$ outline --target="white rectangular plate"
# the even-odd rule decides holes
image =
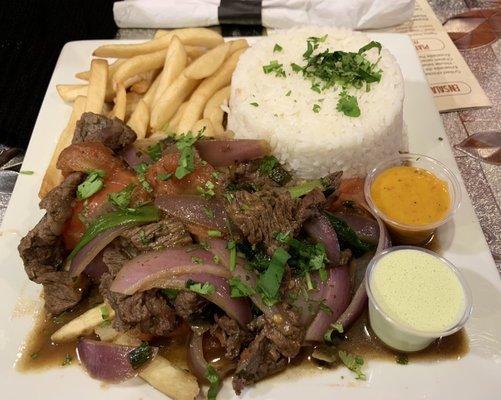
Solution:
[[[501,281],[463,184],[463,201],[455,219],[440,231],[440,247],[444,255],[463,271],[473,293],[474,309],[472,317],[466,327],[470,342],[470,352],[462,359],[437,362],[413,362],[406,366],[386,362],[370,361],[364,367],[368,381],[356,381],[350,372],[341,367],[331,372],[301,375],[296,371],[289,371],[245,391],[242,395],[243,399],[394,399],[501,399]],[[0,383],[2,398],[11,399],[123,399],[166,399],[163,395],[138,379],[119,385],[102,387],[101,383],[90,378],[77,366],[56,368],[42,373],[25,374],[17,373],[13,367],[20,348],[33,323],[33,310],[40,305],[38,286],[28,281],[16,248],[21,237],[37,223],[43,213],[38,208],[37,192],[59,135],[65,126],[70,114],[70,107],[61,101],[56,91],[55,84],[75,82],[74,74],[89,67],[92,52],[97,46],[114,41],[82,41],[69,43],[63,48],[43,102],[22,169],[35,171],[34,175],[20,175],[11,199],[0,233],[0,294],[2,301],[0,308]],[[405,81],[406,97],[404,107],[404,117],[408,130],[411,152],[426,154],[443,162],[460,176],[439,116],[415,51],[409,38],[401,34],[369,34],[374,40],[378,40],[394,54],[400,64]],[[235,396],[227,382],[218,398],[227,399]]]

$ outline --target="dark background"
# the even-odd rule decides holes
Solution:
[[[0,7],[0,143],[10,146],[26,148],[53,70],[61,49],[66,42],[76,40],[114,38],[117,31],[112,12],[113,0],[2,0]]]

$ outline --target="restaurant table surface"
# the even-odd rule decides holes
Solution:
[[[476,48],[460,50],[467,63],[492,103],[492,108],[462,110],[457,112],[449,112],[440,114],[451,145],[458,144],[470,135],[483,131],[501,131],[501,44],[499,26],[498,27],[498,40],[490,44]],[[501,167],[488,164],[476,160],[453,148],[455,158],[482,229],[499,271],[501,275]],[[440,20],[443,22],[454,16],[472,9],[490,9],[501,6],[501,1],[481,0],[428,0]],[[120,29],[117,34],[117,38],[124,39],[147,39],[153,37],[154,29]],[[8,196],[0,194],[0,223],[3,216]],[[238,30],[233,33],[238,34]]]

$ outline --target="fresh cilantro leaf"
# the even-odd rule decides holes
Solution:
[[[350,117],[360,117],[361,113],[356,97],[352,96],[353,95],[348,95],[346,91],[341,91],[336,108],[337,110]]]
[[[274,54],[276,52],[281,52],[283,50],[282,46],[280,46],[277,42],[274,46],[273,50]]]
[[[147,150],[148,154],[153,161],[158,161],[162,156],[163,147],[162,142],[157,142],[157,143],[151,146],[149,146]]]
[[[34,173],[34,171],[28,170],[23,170],[19,171],[19,174],[28,175],[33,175]]]
[[[192,256],[191,259],[192,263],[200,265],[203,264],[203,260],[199,257],[195,256]]]
[[[314,113],[319,113],[321,109],[320,105],[316,104],[314,104],[312,109]]]
[[[274,252],[267,269],[259,276],[257,285],[264,302],[269,305],[272,305],[279,301],[279,289],[283,276],[285,265],[291,256],[288,252],[281,248],[277,248]]]
[[[258,107],[260,105],[256,102],[252,102],[249,104],[255,107]]]
[[[176,142],[176,146],[180,153],[179,159],[178,166],[175,172],[175,177],[179,180],[183,178],[187,175],[195,170],[195,158],[193,150],[193,147],[197,140],[203,135],[204,129],[203,129],[196,134],[198,135],[194,135],[190,132],[187,133],[178,137]]]
[[[215,189],[215,187],[214,183],[210,181],[206,181],[203,187],[199,186],[197,188],[197,192],[204,197],[208,198],[212,198],[215,194],[214,187]]]
[[[294,72],[299,72],[303,70],[303,67],[302,67],[295,63],[291,63],[291,67]]]
[[[277,60],[273,60],[267,65],[263,66],[263,71],[265,74],[269,74],[273,72],[274,72],[276,77],[284,77],[286,76],[285,72],[283,68],[283,64],[279,64]]]
[[[175,300],[179,292],[180,291],[176,289],[164,288],[166,289],[161,289],[160,292],[163,296],[171,301]]]
[[[286,94],[285,96],[290,96],[291,94],[291,90],[289,90]]]
[[[77,199],[86,199],[90,197],[94,194],[98,192],[104,186],[103,177],[105,176],[105,172],[100,170],[95,170],[89,172],[86,178],[77,188]]]
[[[100,307],[101,316],[103,320],[108,320],[109,318],[109,310],[107,306],[104,306]]]
[[[151,348],[147,342],[142,342],[141,345],[132,350],[128,355],[129,361],[131,365],[134,369],[138,368],[144,364],[151,359],[153,352]]]
[[[382,47],[381,43],[375,41],[371,41],[366,45],[362,47],[358,50],[358,54],[361,54],[371,49],[372,48],[376,48],[378,49],[378,53],[380,53],[382,49]]]
[[[161,172],[157,174],[156,178],[161,181],[165,181],[169,179],[173,176],[173,173],[163,173]]]
[[[70,365],[72,362],[73,358],[74,357],[69,354],[66,354],[64,359],[61,365],[64,366]]]
[[[208,230],[207,233],[208,236],[212,238],[218,238],[222,237],[222,235],[221,231],[217,230]]]
[[[339,323],[334,323],[329,326],[329,328],[324,335],[324,341],[330,343],[332,343],[332,335],[334,331],[338,332],[339,333],[343,333],[344,331],[343,326]]]
[[[221,385],[221,379],[215,368],[210,364],[208,364],[205,372],[205,376],[207,380],[208,380],[210,385],[207,394],[207,399],[210,400],[215,400]]]
[[[188,283],[187,288],[192,291],[199,294],[204,295],[209,295],[214,293],[215,292],[215,288],[211,283],[205,282],[207,283]]]
[[[399,364],[403,365],[407,365],[409,361],[408,356],[408,355],[404,353],[401,353],[396,356],[396,362]]]
[[[127,187],[118,192],[110,193],[108,194],[108,198],[109,202],[115,206],[120,209],[127,209],[131,203],[132,195],[135,189],[135,185],[130,183]]]
[[[252,295],[255,294],[255,290],[240,280],[241,279],[237,277],[233,277],[229,279],[229,283],[231,291],[230,295],[232,296],[230,297],[247,297]]]
[[[356,379],[366,380],[366,375],[362,372],[361,368],[364,363],[363,358],[349,353],[345,351],[340,350],[338,353],[341,360],[345,366],[356,374]]]

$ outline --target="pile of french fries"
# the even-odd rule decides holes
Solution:
[[[230,94],[231,77],[240,56],[248,46],[247,41],[242,39],[225,42],[222,36],[211,30],[203,28],[191,28],[168,31],[158,30],[152,40],[138,44],[117,44],[101,46],[94,51],[89,71],[77,72],[76,77],[88,82],[81,84],[57,85],[57,91],[64,101],[73,103],[73,109],[69,122],[61,135],[42,183],[39,195],[42,199],[52,188],[60,184],[63,178],[56,166],[57,160],[62,150],[70,145],[77,122],[85,111],[121,119],[137,133],[139,139],[174,133],[197,132],[204,128],[204,136],[223,136],[225,131],[223,126],[224,114],[221,106],[227,102]],[[165,394],[176,400],[192,400],[200,391],[195,377],[183,368],[158,355],[148,366],[139,373],[140,377]],[[52,335],[52,340],[57,343],[70,341],[94,331],[103,340],[123,344],[131,344],[134,338],[117,332],[110,327],[102,329],[102,309],[107,306],[110,319],[114,317],[112,308],[103,303],[88,311],[62,327]]]
[[[62,176],[56,165],[60,152],[71,143],[76,123],[84,111],[120,118],[137,133],[139,139],[165,134],[204,131],[204,135],[215,137],[224,135],[224,113],[221,107],[229,99],[231,78],[240,56],[249,47],[245,38],[226,42],[218,32],[204,28],[188,28],[169,31],[158,30],[152,40],[137,44],[119,44],[105,45],[95,49],[89,70],[77,73],[76,77],[88,82],[80,84],[57,84],[57,91],[64,101],[73,103],[73,111],[69,121],[60,138],[44,178],[39,194],[42,198],[62,181]]]

